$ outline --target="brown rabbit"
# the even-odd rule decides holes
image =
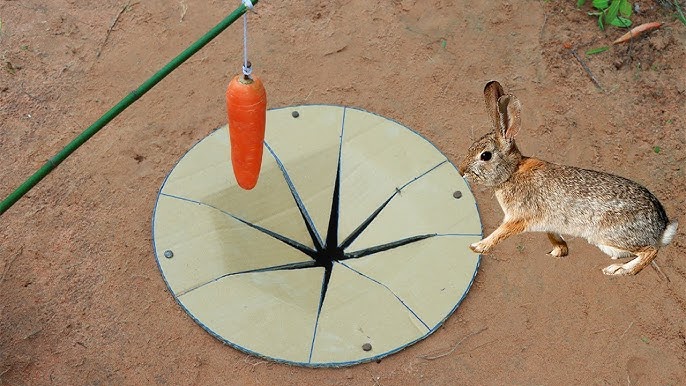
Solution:
[[[503,89],[497,81],[491,81],[484,88],[486,106],[495,129],[473,143],[459,168],[460,174],[475,182],[492,187],[505,215],[503,222],[491,235],[469,247],[476,253],[485,253],[507,237],[527,231],[546,232],[554,247],[550,254],[559,257],[567,255],[569,249],[561,234],[585,238],[614,259],[635,256],[632,260],[623,264],[612,264],[602,270],[607,275],[636,274],[655,258],[659,248],[670,243],[678,227],[677,221],[670,222],[660,202],[644,187],[633,181],[610,174],[551,163],[522,155],[513,140],[521,126],[521,104],[514,95],[503,95]]]

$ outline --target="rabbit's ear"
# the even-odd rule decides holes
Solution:
[[[486,85],[484,89],[484,97],[487,111],[492,121],[493,129],[497,131],[499,128],[499,114],[498,101],[500,97],[504,94],[503,89],[500,84],[496,81],[489,81]]]
[[[499,123],[498,125],[500,129],[499,134],[500,136],[509,141],[513,140],[515,136],[519,131],[521,127],[521,104],[517,98],[513,95],[503,95],[498,100],[498,109]]]

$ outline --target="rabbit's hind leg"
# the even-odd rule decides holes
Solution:
[[[568,248],[567,244],[564,240],[560,234],[554,233],[547,233],[548,238],[553,245],[553,250],[549,254],[553,256],[558,258],[560,257],[567,256],[568,252]]]
[[[608,255],[613,259],[617,259],[622,258],[634,256],[634,254],[627,250],[625,250],[614,247],[607,245],[598,244],[597,247],[603,252]]]
[[[641,271],[646,266],[651,263],[656,256],[659,249],[653,246],[642,248],[636,251],[632,251],[632,253],[638,256],[625,264],[613,264],[603,269],[603,273],[607,275],[634,275]]]

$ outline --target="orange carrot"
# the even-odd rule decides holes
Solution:
[[[612,45],[617,44],[624,43],[632,39],[637,37],[643,33],[659,28],[663,24],[660,22],[653,22],[649,23],[642,24],[630,30],[630,31],[614,41]]]
[[[231,150],[231,157],[234,174],[239,185],[242,189],[250,190],[256,185],[261,167],[266,118],[266,93],[262,82],[256,77],[247,80],[242,74],[234,77],[228,85],[226,93],[226,99]]]

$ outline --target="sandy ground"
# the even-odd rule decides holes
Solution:
[[[234,25],[113,121],[0,218],[0,383],[9,385],[280,384],[366,385],[529,384],[686,384],[686,238],[682,229],[656,259],[667,279],[649,267],[636,277],[605,277],[600,270],[612,261],[583,240],[572,239],[568,258],[556,259],[545,254],[550,248],[544,234],[525,234],[506,241],[484,258],[473,288],[455,314],[433,336],[381,361],[340,369],[310,369],[265,362],[223,345],[195,324],[172,299],[157,268],[151,247],[151,214],[162,179],[187,149],[225,122],[224,91],[229,78],[240,70],[241,25]],[[644,184],[660,198],[670,216],[686,221],[684,184],[686,169],[686,28],[653,1],[641,1],[635,23],[659,20],[667,23],[645,39],[590,57],[583,51],[609,43],[624,32],[615,29],[599,32],[594,20],[570,1],[338,1],[305,3],[263,1],[251,19],[251,58],[269,93],[269,108],[317,102],[356,106],[396,120],[424,135],[453,161],[458,163],[471,141],[489,129],[481,93],[486,80],[498,79],[524,103],[523,128],[517,140],[523,152],[546,160],[614,172]],[[81,131],[235,7],[220,1],[142,1],[0,0],[0,198],[8,194]],[[503,216],[491,192],[475,186],[485,231],[490,234]],[[598,90],[569,50],[576,48],[605,91]],[[446,352],[461,342],[450,354],[431,361],[420,356]]]

